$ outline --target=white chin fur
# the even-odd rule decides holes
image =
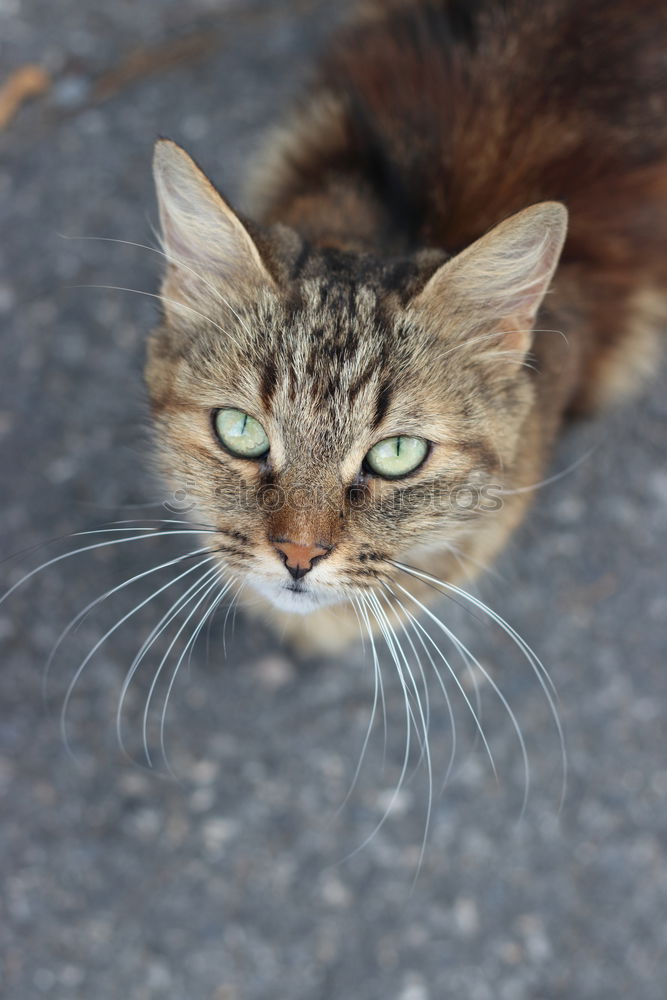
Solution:
[[[252,575],[248,580],[252,587],[275,606],[281,610],[301,614],[307,614],[317,609],[339,602],[342,598],[332,589],[319,589],[307,586],[300,591],[289,590],[289,585],[268,580]]]

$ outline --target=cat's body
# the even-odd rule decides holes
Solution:
[[[330,51],[316,87],[294,122],[270,150],[254,192],[261,227],[243,226],[176,146],[161,143],[155,163],[166,250],[171,259],[164,285],[165,321],[152,337],[148,378],[168,475],[198,499],[196,516],[219,529],[224,564],[278,607],[285,630],[330,647],[358,633],[359,608],[382,618],[377,603],[320,608],[359,593],[378,595],[400,613],[404,585],[425,604],[435,595],[430,583],[404,574],[396,560],[448,582],[473,574],[497,554],[520,519],[545,471],[552,441],[568,412],[587,412],[632,392],[653,364],[667,276],[667,11],[650,1],[402,0],[372,5]],[[211,431],[211,413],[227,406],[249,414],[265,428],[271,450],[254,463],[223,452]],[[410,474],[399,480],[368,474],[369,448],[397,434],[428,441],[428,458]],[[495,485],[501,492],[499,509],[444,504],[442,497],[466,487],[478,496]],[[558,271],[550,286],[565,234],[566,212],[556,201],[567,205],[571,222]],[[295,585],[286,570],[292,557],[303,570]]]
[[[569,208],[569,228],[556,283],[545,305],[573,333],[572,348],[581,354],[567,406],[586,410],[632,387],[632,373],[641,374],[645,357],[635,358],[635,335],[643,335],[654,292],[666,288],[667,264],[667,11],[652,0],[542,0],[404,0],[369,5],[365,22],[343,35],[323,66],[320,86],[259,168],[256,199],[263,221],[290,224],[316,246],[332,246],[386,256],[433,246],[456,254],[508,216],[534,203],[557,199]],[[536,338],[531,353],[549,349],[548,338]],[[622,357],[621,373],[614,373],[616,356]]]

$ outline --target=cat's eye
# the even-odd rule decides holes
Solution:
[[[213,422],[215,432],[222,445],[232,454],[238,457],[248,459],[259,459],[269,452],[269,441],[265,430],[257,420],[245,412],[232,408],[225,408],[214,411]]]
[[[364,461],[367,468],[378,476],[389,479],[402,477],[416,470],[426,458],[429,448],[428,442],[422,438],[401,435],[385,439],[377,443],[367,454]]]

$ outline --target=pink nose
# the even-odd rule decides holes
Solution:
[[[296,580],[300,579],[304,576],[313,568],[314,564],[325,556],[331,551],[331,547],[314,544],[301,544],[287,540],[277,539],[273,543],[275,548],[291,576]]]

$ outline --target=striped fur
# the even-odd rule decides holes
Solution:
[[[551,444],[567,413],[586,411],[631,392],[653,361],[657,330],[665,315],[665,237],[667,225],[667,11],[647,0],[544,0],[403,0],[370,5],[331,47],[315,85],[290,124],[274,141],[254,182],[255,222],[239,218],[185,153],[167,141],[157,145],[156,176],[167,264],[163,286],[164,320],[151,337],[147,376],[166,476],[196,501],[198,514],[217,526],[224,563],[288,614],[282,622],[294,635],[309,627],[296,612],[310,610],[310,631],[324,643],[345,642],[357,625],[325,606],[394,576],[389,559],[403,558],[447,581],[471,574],[499,552],[529,504],[530,485],[543,478]],[[242,409],[262,422],[272,446],[262,462],[241,461],[223,452],[212,433],[211,411],[226,405]],[[364,470],[363,456],[378,440],[400,433],[426,437],[432,445],[424,467],[402,481],[381,480]],[[270,539],[278,537],[331,547],[331,553],[308,576],[303,595],[282,595],[289,581]],[[479,500],[472,510],[450,499],[468,488]],[[546,299],[565,234],[566,204],[571,225],[553,285]],[[503,504],[484,503],[494,488],[505,490]]]

